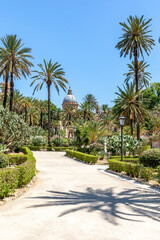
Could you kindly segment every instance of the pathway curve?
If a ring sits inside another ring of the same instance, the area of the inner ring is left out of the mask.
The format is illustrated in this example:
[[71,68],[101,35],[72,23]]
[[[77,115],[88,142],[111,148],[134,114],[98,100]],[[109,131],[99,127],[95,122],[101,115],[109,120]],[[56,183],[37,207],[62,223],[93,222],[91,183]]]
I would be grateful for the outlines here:
[[39,172],[37,181],[29,191],[19,198],[0,207],[0,240],[82,240],[150,240],[158,240],[160,235],[160,194],[123,180],[111,175],[102,173],[99,169],[104,169],[104,166],[94,166],[81,163],[73,160],[64,156],[64,153],[42,152],[34,152],[37,162],[37,168]]

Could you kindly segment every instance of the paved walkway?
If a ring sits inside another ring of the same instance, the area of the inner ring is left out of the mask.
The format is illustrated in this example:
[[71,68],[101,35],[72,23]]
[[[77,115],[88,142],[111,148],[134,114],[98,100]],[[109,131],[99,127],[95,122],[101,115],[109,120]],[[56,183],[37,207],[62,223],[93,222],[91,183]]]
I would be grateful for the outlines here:
[[0,240],[80,240],[156,240],[160,239],[160,194],[140,187],[138,185],[125,181],[114,176],[104,174],[98,169],[104,169],[104,166],[95,166],[87,165],[71,159],[64,156],[64,153],[41,152],[35,152],[34,155],[37,160],[37,168],[39,172],[37,181],[31,189],[18,199],[8,203],[0,208]]

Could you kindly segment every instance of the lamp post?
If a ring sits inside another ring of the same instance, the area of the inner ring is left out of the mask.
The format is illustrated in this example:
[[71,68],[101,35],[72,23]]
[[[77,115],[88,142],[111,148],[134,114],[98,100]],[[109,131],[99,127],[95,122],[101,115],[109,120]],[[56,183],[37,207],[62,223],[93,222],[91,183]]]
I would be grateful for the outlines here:
[[59,133],[58,131],[59,135],[59,147],[60,145],[60,136],[61,132],[60,131],[60,127],[59,129]]
[[75,150],[75,136],[76,130],[76,126],[73,127],[74,131],[74,152]]
[[121,161],[123,161],[123,128],[125,120],[125,117],[121,116],[119,119],[121,128]]

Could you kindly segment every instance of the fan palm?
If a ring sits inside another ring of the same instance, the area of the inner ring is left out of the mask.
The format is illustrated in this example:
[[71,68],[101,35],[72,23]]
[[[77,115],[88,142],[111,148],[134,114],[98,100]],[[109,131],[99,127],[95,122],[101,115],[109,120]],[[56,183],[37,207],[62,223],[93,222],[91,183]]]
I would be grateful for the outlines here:
[[0,47],[0,56],[1,60],[0,63],[0,67],[2,72],[7,68],[5,67],[9,68],[10,78],[10,111],[12,111],[13,105],[13,101],[14,83],[14,78],[19,79],[23,76],[25,78],[31,74],[30,69],[33,65],[28,59],[29,58],[34,58],[30,55],[31,51],[31,48],[23,48],[23,45],[22,40],[17,38],[17,35],[5,35],[7,36],[1,38],[1,40],[4,46],[4,48]]
[[116,92],[116,95],[118,95],[118,98],[114,100],[115,104],[114,108],[113,109],[114,114],[117,119],[122,115],[125,117],[126,121],[127,121],[130,123],[131,129],[131,135],[133,135],[133,123],[138,121],[140,117],[140,119],[143,123],[144,121],[144,117],[147,117],[147,112],[143,105],[142,100],[140,97],[138,101],[138,96],[142,96],[142,89],[138,90],[138,92],[135,92],[135,85],[132,83],[127,83],[126,86],[123,86],[124,90],[118,87],[119,92]]
[[[120,50],[120,56],[124,56],[125,58],[129,53],[130,59],[134,56],[134,63],[136,88],[136,92],[138,92],[139,88],[138,67],[138,59],[140,55],[143,57],[143,50],[148,56],[151,51],[154,44],[155,46],[154,40],[153,40],[151,35],[150,34],[151,30],[149,30],[151,19],[147,20],[147,22],[143,15],[140,19],[136,16],[132,17],[131,15],[127,20],[128,23],[123,22],[119,22],[122,27],[123,35],[119,38],[121,39],[116,46],[117,49]],[[137,118],[137,139],[140,139],[140,131],[139,118]]]
[[31,84],[31,87],[36,81],[40,81],[40,83],[38,83],[34,89],[33,94],[34,94],[36,90],[41,90],[45,82],[46,86],[47,84],[48,94],[48,145],[51,146],[51,122],[50,103],[51,99],[50,101],[51,95],[50,97],[51,91],[50,93],[51,87],[52,83],[53,84],[59,95],[59,87],[61,87],[65,92],[67,87],[66,87],[65,83],[68,83],[68,80],[64,77],[65,73],[58,62],[54,63],[53,63],[51,59],[47,63],[45,59],[44,60],[44,65],[40,64],[38,64],[38,66],[40,69],[40,71],[33,71],[37,74],[36,75],[32,77],[33,81]]
[[[150,65],[148,64],[142,60],[138,62],[138,74],[139,84],[139,88],[143,87],[143,86],[147,87],[149,86],[149,82],[151,79],[151,75],[150,73],[145,71],[145,69]],[[133,80],[134,84],[135,82],[135,63],[136,62],[132,61],[131,64],[128,64],[129,72],[124,74],[126,77],[125,82],[128,82],[129,80]]]

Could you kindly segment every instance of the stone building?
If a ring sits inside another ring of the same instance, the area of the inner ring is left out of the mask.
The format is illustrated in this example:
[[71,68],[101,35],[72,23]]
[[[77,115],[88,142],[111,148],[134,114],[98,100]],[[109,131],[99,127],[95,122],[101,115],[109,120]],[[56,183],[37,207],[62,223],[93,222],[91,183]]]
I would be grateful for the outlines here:
[[72,106],[75,111],[78,107],[78,104],[76,99],[74,95],[73,96],[72,91],[70,87],[69,88],[68,93],[65,97],[63,101],[62,106],[63,111],[65,111],[65,108],[68,106]]

